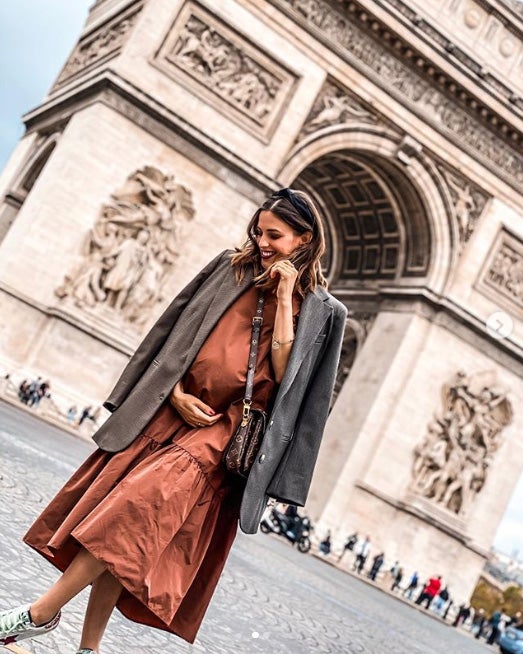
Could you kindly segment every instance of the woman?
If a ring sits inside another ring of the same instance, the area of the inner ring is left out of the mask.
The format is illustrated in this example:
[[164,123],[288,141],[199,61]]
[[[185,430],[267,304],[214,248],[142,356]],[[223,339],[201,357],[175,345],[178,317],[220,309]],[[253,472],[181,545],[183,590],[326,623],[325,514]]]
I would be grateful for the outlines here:
[[[174,633],[193,643],[237,531],[238,518],[243,532],[255,533],[268,499],[304,506],[331,399],[345,323],[346,309],[326,292],[320,262],[325,247],[321,220],[312,199],[303,192],[285,189],[274,194],[256,211],[248,226],[248,239],[241,250],[218,255],[177,296],[139,346],[105,404],[112,414],[94,437],[99,447],[71,478],[26,534],[24,541],[64,572],[53,587],[31,604],[0,614],[0,645],[50,631],[58,624],[61,608],[88,584],[92,585],[78,654],[96,653],[109,618],[115,605],[129,619]],[[252,326],[261,290],[265,301],[254,376],[253,405],[270,413],[264,439],[246,482],[230,474],[223,464],[223,454],[241,418]]]

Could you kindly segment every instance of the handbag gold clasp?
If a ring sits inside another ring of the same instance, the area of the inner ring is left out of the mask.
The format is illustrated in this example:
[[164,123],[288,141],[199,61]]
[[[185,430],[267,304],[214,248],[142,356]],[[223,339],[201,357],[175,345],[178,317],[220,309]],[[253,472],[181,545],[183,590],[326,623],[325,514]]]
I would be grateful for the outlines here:
[[248,401],[244,399],[243,402],[243,406],[242,419],[241,426],[243,427],[247,425],[249,418],[252,401]]

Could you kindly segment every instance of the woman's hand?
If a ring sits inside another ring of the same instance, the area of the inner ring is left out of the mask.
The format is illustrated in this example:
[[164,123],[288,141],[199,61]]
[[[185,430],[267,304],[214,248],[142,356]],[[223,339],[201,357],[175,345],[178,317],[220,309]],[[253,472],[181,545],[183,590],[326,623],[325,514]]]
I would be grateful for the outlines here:
[[277,287],[277,297],[278,301],[285,300],[291,301],[298,273],[298,272],[290,260],[285,259],[275,262],[271,267],[269,273],[269,277],[273,279],[279,276],[278,286]]
[[216,414],[214,410],[194,395],[184,392],[180,382],[170,392],[169,400],[171,404],[176,410],[184,422],[194,427],[205,427],[213,425],[223,417],[222,413]]

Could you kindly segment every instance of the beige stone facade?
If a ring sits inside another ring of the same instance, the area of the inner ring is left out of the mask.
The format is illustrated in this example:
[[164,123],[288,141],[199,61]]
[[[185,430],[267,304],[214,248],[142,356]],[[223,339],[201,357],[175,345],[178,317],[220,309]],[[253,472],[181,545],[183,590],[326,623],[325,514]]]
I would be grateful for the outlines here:
[[0,178],[0,366],[18,375],[39,374],[51,378],[57,403],[100,404],[131,352],[172,296],[219,250],[240,243],[251,212],[269,191],[287,185],[309,190],[319,201],[328,223],[329,250],[325,260],[332,291],[351,310],[336,396],[307,509],[323,529],[331,528],[338,543],[350,532],[369,533],[375,546],[427,576],[436,572],[451,580],[455,598],[465,600],[472,590],[523,464],[521,397],[523,362],[523,10],[513,0],[332,0],[200,0],[100,0],[95,3],[77,45],[42,104],[24,117],[27,130]]

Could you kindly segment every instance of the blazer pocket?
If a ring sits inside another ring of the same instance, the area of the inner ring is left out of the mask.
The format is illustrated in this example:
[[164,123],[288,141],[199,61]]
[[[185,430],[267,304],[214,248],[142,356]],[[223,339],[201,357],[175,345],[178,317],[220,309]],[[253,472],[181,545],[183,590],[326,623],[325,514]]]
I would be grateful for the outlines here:
[[319,344],[323,343],[326,337],[326,334],[321,334],[315,339],[315,343]]

